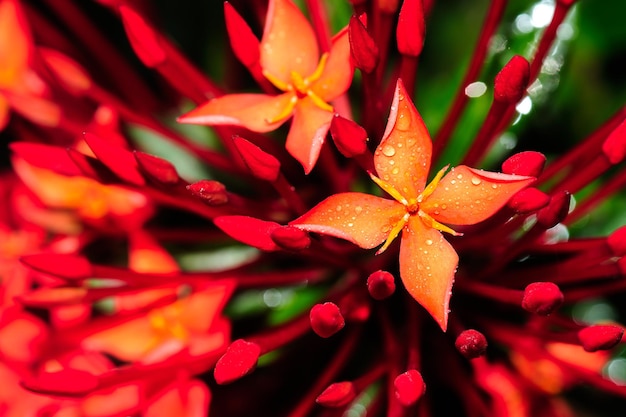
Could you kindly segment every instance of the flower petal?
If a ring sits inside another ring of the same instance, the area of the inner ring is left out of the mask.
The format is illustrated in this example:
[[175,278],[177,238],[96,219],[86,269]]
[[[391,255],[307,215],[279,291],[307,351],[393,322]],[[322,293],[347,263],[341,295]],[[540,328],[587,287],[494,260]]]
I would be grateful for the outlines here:
[[314,72],[319,60],[319,51],[316,36],[310,24],[298,7],[289,0],[269,0],[268,10],[264,32],[260,45],[261,55],[261,67],[274,77],[285,83],[289,84],[291,80],[291,73],[296,72],[305,78]]
[[393,200],[382,198],[367,194],[353,192],[332,195],[303,215],[290,223],[290,225],[309,231],[337,237],[347,240],[365,249],[371,249],[381,244],[388,236],[393,227],[400,221],[406,212],[404,206]]
[[293,121],[286,142],[286,148],[289,153],[303,165],[304,169],[307,174],[312,170],[316,163],[322,146],[331,123],[333,117],[332,113],[317,106],[312,99],[306,97],[299,100],[295,108]]
[[390,184],[408,200],[416,199],[425,186],[430,166],[432,147],[431,139],[422,119],[407,93],[400,78],[397,84],[385,133],[381,142],[375,152],[374,159],[376,171],[379,178]]
[[232,94],[213,99],[188,113],[178,118],[178,122],[208,125],[226,125],[241,126],[256,132],[267,132],[277,129],[287,118],[282,119],[273,123],[268,122],[277,119],[289,105],[294,96],[291,92],[275,96],[260,94]]
[[451,171],[443,177],[434,191],[419,207],[438,222],[449,224],[466,225],[474,224],[487,219],[507,203],[509,199],[519,191],[532,183],[536,178],[524,176],[504,174],[478,170],[461,165],[451,169]]
[[26,21],[18,2],[14,0],[5,0],[0,3],[0,87],[5,88],[14,88],[19,89],[18,84],[22,82],[22,78],[27,68],[29,59],[31,52],[31,44]]
[[331,47],[324,70],[320,78],[312,85],[311,89],[321,98],[325,101],[330,101],[347,91],[352,81],[353,69],[350,58],[350,48],[348,32],[347,28],[345,28],[334,36]]
[[418,216],[411,216],[403,232],[400,250],[400,275],[404,285],[413,298],[429,312],[445,332],[447,325],[448,310],[451,290],[458,261],[458,256],[452,247],[444,238],[440,232],[425,225]]

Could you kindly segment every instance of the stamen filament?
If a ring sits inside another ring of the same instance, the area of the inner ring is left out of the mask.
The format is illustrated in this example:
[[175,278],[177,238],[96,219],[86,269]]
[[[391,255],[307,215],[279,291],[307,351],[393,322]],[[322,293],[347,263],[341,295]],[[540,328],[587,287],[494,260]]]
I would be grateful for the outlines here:
[[[263,76],[273,85],[277,88],[282,91],[292,91],[293,89],[292,85],[281,80],[264,69],[262,72]],[[292,76],[293,78],[293,73]]]
[[321,98],[313,91],[308,89],[307,93],[308,97],[310,97],[314,103],[316,105],[322,109],[330,112],[334,112],[334,110],[333,106],[327,103]]
[[390,184],[382,180],[371,173],[368,173],[373,181],[386,192],[390,195],[396,200],[402,204],[406,206],[409,204],[405,197]]
[[437,230],[451,234],[453,236],[462,236],[463,234],[455,231],[449,227],[438,222],[429,215],[421,210],[419,210],[418,214],[424,223],[428,226]]
[[433,193],[442,177],[443,177],[449,166],[450,165],[446,165],[446,166],[439,170],[439,171],[433,179],[418,197],[417,201],[420,203],[425,199],[426,199]]
[[407,212],[399,222],[393,227],[388,236],[385,242],[381,248],[376,252],[376,255],[383,253],[390,245],[400,232],[408,221],[411,214]]
[[296,104],[298,100],[297,96],[294,94],[288,103],[282,111],[278,115],[271,119],[265,119],[266,123],[271,124],[279,122],[291,116],[294,110]]

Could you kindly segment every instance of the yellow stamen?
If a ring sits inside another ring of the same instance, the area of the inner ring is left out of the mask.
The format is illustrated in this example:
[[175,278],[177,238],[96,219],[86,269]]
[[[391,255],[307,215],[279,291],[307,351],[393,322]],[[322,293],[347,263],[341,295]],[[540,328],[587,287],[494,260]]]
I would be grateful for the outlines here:
[[316,69],[311,75],[307,77],[305,81],[308,85],[312,82],[318,80],[321,76],[325,68],[328,57],[328,53],[324,53],[320,58],[320,60]]
[[293,86],[291,84],[284,82],[270,73],[266,70],[262,71],[263,76],[267,79],[277,88],[282,91],[291,91],[293,90]]
[[429,215],[421,210],[419,210],[418,214],[424,223],[428,226],[437,230],[448,233],[454,236],[462,236],[463,234],[455,231],[449,227],[438,222]]
[[382,180],[371,173],[369,173],[372,180],[396,200],[402,204],[406,206],[409,204],[405,197],[390,184]]
[[307,94],[317,106],[324,110],[331,112],[334,112],[334,107],[327,103],[321,98],[311,90],[307,90]]
[[294,94],[288,103],[282,111],[278,115],[271,119],[265,119],[265,123],[271,124],[279,122],[291,116],[298,100],[297,96]]
[[385,242],[381,248],[376,252],[376,255],[383,253],[390,245],[404,227],[408,221],[411,214],[407,212],[399,222],[393,227],[388,236]]
[[433,193],[442,177],[443,177],[449,166],[447,165],[441,169],[418,197],[418,202],[420,203],[427,198]]

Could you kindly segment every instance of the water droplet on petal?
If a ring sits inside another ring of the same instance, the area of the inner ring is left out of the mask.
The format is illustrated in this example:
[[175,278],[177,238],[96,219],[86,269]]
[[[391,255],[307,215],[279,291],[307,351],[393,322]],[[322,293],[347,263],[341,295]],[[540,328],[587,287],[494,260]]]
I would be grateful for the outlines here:
[[392,174],[397,175],[399,173],[399,169],[400,168],[397,167],[393,168],[392,173]]
[[382,153],[386,156],[391,157],[395,155],[396,151],[394,147],[390,145],[386,144],[382,149]]
[[363,208],[360,206],[356,206],[355,209],[356,213],[358,214],[362,212]]
[[481,184],[481,180],[477,177],[473,177],[471,180],[471,183],[474,185],[479,185]]
[[426,245],[430,245],[429,246],[433,244],[433,241],[430,239],[428,239],[425,241]]
[[395,128],[404,131],[408,130],[410,126],[410,118],[404,117],[404,114],[400,114],[396,121]]

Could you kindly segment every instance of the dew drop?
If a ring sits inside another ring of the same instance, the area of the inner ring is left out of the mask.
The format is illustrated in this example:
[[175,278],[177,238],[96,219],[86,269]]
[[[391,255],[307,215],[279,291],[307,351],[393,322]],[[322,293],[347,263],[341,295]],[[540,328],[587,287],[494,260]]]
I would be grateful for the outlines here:
[[451,183],[452,185],[456,184],[456,180],[451,180]]
[[397,175],[399,173],[399,169],[400,168],[396,167],[391,171],[393,173],[391,174]]
[[386,156],[391,157],[395,155],[396,151],[394,147],[388,144],[382,148],[382,153]]
[[427,239],[425,242],[427,246],[428,245],[429,246],[433,244],[433,241],[431,239]]
[[405,131],[409,129],[410,127],[410,118],[404,117],[404,114],[400,114],[396,122],[395,127],[400,130]]
[[463,177],[463,175],[462,174],[458,174],[457,177],[458,179],[462,179]]
[[362,212],[363,208],[360,206],[356,206],[355,208],[355,212],[358,214]]
[[446,204],[442,204],[441,209],[443,210],[447,209],[447,205]]
[[353,223],[348,223],[348,227],[353,227]]
[[479,185],[481,184],[481,180],[479,178],[475,177],[474,176],[471,180],[471,183],[474,185]]
[[342,206],[340,205],[339,204],[336,208],[336,211],[341,211],[342,210]]
[[499,188],[498,187],[498,185],[496,184],[492,184],[492,188],[495,189]]

